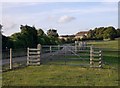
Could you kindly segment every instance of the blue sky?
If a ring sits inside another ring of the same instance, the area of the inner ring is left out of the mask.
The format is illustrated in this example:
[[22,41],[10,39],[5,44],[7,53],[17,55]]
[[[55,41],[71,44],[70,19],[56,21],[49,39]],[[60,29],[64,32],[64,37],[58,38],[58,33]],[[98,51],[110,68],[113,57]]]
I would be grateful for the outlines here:
[[80,31],[87,31],[92,28],[104,26],[104,27],[109,26],[114,26],[116,29],[118,26],[118,3],[116,2],[36,2],[38,3],[32,2],[6,2],[2,3],[2,18],[3,30],[3,34],[8,35],[10,35],[16,32],[18,32],[20,31],[19,27],[21,26],[19,25],[23,25],[27,24],[31,26],[34,25],[38,30],[38,28],[42,28],[45,32],[49,29],[52,28],[57,29],[59,34],[61,35],[68,34],[74,34]]

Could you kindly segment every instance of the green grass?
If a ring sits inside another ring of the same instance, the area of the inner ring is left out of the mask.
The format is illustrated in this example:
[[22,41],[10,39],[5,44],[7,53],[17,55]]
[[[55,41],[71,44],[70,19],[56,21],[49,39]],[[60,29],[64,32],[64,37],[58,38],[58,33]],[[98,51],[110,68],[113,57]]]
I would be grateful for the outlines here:
[[3,75],[3,85],[6,86],[39,86],[117,86],[118,84],[118,77],[117,70],[115,69],[106,69],[84,68],[77,66],[64,66],[48,65],[50,66],[44,65],[40,65],[42,66],[29,66],[29,67],[17,70],[8,72],[5,72]]
[[108,41],[96,42],[89,42],[87,43],[96,47],[103,48],[113,49],[118,50],[118,42],[120,39],[116,40]]
[[105,64],[105,67],[114,68],[118,68],[118,64],[120,64],[120,62],[117,60],[119,60],[118,55],[119,50],[118,45],[119,40],[120,42],[120,37],[119,39],[110,41],[106,41],[96,42],[88,42],[89,45],[94,45],[92,46],[97,47],[101,49],[103,53],[103,60]]
[[[117,50],[118,50],[117,42],[119,41],[115,40],[114,41],[110,41],[104,42],[106,41],[100,42],[89,42],[89,44],[92,44],[97,47],[105,48],[103,51],[103,57],[104,65],[103,69],[97,68],[93,68],[77,66],[63,65],[56,65],[53,63],[64,63],[64,61],[49,62],[51,63],[51,65],[32,66],[27,67],[10,71],[6,72],[3,73],[3,86],[118,86],[118,82],[120,81],[118,78],[118,63],[120,64],[120,62],[118,62],[118,55],[118,51],[109,51],[106,49]],[[78,61],[75,60],[67,62],[69,64],[78,64],[86,62],[84,61]],[[88,60],[87,63],[89,62]],[[69,58],[68,56],[67,58]]]

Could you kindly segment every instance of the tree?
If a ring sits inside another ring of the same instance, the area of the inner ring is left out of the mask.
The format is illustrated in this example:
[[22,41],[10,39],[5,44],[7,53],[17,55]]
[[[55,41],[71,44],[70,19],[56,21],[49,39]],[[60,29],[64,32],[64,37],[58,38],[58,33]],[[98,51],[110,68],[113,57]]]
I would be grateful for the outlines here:
[[37,35],[40,36],[45,36],[46,35],[42,29],[38,29],[37,31]]
[[104,27],[98,27],[100,28],[96,28],[95,33],[95,38],[98,39],[103,39],[103,33],[105,29]]
[[2,25],[0,23],[0,49],[1,47],[1,41],[2,43],[1,39],[2,41],[2,35],[1,31],[2,29]]
[[13,46],[13,44],[10,38],[5,36],[1,33],[2,29],[2,25],[0,23],[0,44],[2,44],[2,48],[0,45],[0,48],[4,49],[8,48],[12,48]]
[[0,32],[1,34],[2,25],[0,23]]
[[117,31],[117,33],[116,37],[120,37],[120,29],[119,28],[115,31]]
[[2,49],[6,49],[6,48],[10,49],[8,48],[13,48],[13,40],[12,42],[11,38],[7,37],[3,35],[2,36]]
[[31,27],[27,25],[23,26],[22,24],[20,28],[21,30],[21,36],[25,43],[25,47],[36,47],[38,42],[37,37],[38,39],[37,35],[37,31],[35,27],[33,27],[35,26]]
[[51,37],[58,37],[59,36],[57,32],[58,31],[54,29],[50,29],[47,31],[47,35]]
[[38,39],[38,43],[42,44],[43,45],[48,45],[51,44],[49,45],[53,44],[51,42],[51,37],[47,36],[42,29],[38,29],[37,32]]
[[94,37],[94,30],[89,30],[88,33],[88,38],[91,39]]
[[109,26],[111,27],[107,27],[107,28],[104,32],[104,38],[107,39],[111,39],[112,40],[116,37],[117,33],[115,29],[116,28]]
[[88,33],[88,37],[86,38],[91,39],[97,40],[95,39],[99,40],[108,39],[113,39],[117,37],[118,35],[119,37],[119,28],[118,31],[113,27],[111,26],[108,27],[102,27],[96,28],[93,30],[89,30]]
[[13,42],[14,49],[15,48],[25,48],[25,43],[23,38],[20,32],[16,33],[15,33],[10,36],[12,37],[10,37]]
[[10,37],[13,42],[14,48],[23,48],[32,47],[36,47],[38,43],[37,32],[36,28],[34,27],[35,26],[31,27],[27,25],[23,26],[22,24],[20,28],[21,30],[21,32],[17,33],[13,33],[15,34],[11,35],[11,37]]

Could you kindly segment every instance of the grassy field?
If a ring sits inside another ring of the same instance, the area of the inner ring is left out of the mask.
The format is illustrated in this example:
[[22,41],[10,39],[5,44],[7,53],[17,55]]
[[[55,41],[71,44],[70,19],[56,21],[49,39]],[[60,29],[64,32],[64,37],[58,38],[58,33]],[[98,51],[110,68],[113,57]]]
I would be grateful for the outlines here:
[[88,42],[88,44],[90,44],[91,46],[91,44],[96,47],[103,48],[111,49],[114,50],[118,50],[118,41],[120,41],[120,39],[116,39],[118,40],[106,41],[104,41],[100,42],[102,41],[96,42]]
[[42,66],[37,66],[35,67],[31,66],[26,68],[13,71],[7,72],[4,73],[3,78],[3,85],[8,86],[26,86],[117,86],[118,84],[118,77],[117,70],[115,69],[100,69],[88,68],[84,68],[76,66],[64,66],[48,65],[50,66],[44,65],[40,65]]
[[97,47],[101,48],[105,48],[103,52],[103,56],[104,66],[103,64],[104,68],[103,69],[95,68],[83,67],[79,66],[59,65],[47,65],[35,66],[31,66],[23,68],[10,71],[6,72],[3,73],[3,86],[118,86],[118,82],[120,81],[118,78],[118,51],[107,51],[107,49],[116,50],[118,49],[118,41],[116,40],[112,41],[94,42],[89,42],[89,44],[92,44]]

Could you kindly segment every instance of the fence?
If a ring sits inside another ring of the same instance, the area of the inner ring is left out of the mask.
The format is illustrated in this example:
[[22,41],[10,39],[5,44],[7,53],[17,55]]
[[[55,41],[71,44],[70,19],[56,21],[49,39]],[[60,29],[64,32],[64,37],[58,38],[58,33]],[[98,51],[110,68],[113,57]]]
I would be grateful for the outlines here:
[[40,65],[40,55],[41,45],[39,43],[37,46],[37,49],[29,48],[27,50],[27,65]]
[[22,48],[24,49],[15,49],[9,48],[11,49],[2,50],[2,58],[1,62],[2,62],[0,65],[2,66],[2,70],[5,71],[10,69],[14,69],[19,67],[23,67],[27,65],[26,64],[27,59],[26,61],[27,55],[27,49]]
[[71,46],[67,46],[68,45],[64,46],[42,46],[41,57],[41,63],[44,64],[60,64],[64,65],[62,64],[69,65],[81,65],[85,63],[86,60],[88,62],[87,65],[89,65],[89,50],[90,52],[89,47],[86,47],[86,50],[81,48],[81,49],[78,50],[79,47]]
[[93,46],[89,47],[91,48],[90,51],[90,67],[98,67],[102,68],[102,51],[100,50],[96,50],[96,52],[94,48],[93,50]]
[[43,64],[50,65],[48,64],[63,65],[78,65],[83,66],[98,67],[102,68],[102,51],[98,48],[95,49],[95,47],[85,45],[81,47],[81,45],[80,44],[74,45],[69,45],[70,44],[66,45],[38,45],[37,48],[20,49],[9,49],[5,51],[3,51],[3,59],[2,64],[4,69],[4,66],[8,65],[9,69],[14,69],[12,68],[18,67],[30,65],[38,65]]
[[[102,53],[99,49],[97,50],[101,53],[95,53],[98,51],[94,52],[93,49],[94,48],[90,46],[86,46],[82,47],[78,45],[79,46],[74,45],[76,46],[65,45],[67,46],[59,46],[61,45],[56,46],[50,45],[52,46],[42,46],[41,55],[41,63],[44,64],[55,64],[74,65],[87,66],[94,67],[100,67],[101,69],[102,65],[102,56],[98,56],[101,58],[99,58],[99,62],[95,61],[95,57],[96,58],[94,54],[93,56],[93,53],[97,55],[97,54],[102,55]],[[96,62],[97,64],[93,64],[95,65],[92,64]],[[98,66],[96,65],[98,64]]]

